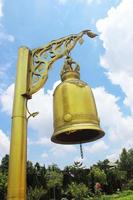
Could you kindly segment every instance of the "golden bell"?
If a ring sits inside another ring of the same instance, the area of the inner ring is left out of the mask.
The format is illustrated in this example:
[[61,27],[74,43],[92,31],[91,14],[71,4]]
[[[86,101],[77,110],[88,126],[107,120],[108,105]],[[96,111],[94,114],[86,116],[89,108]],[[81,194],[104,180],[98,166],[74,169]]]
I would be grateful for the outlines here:
[[[103,131],[100,127],[100,122],[98,116],[95,102],[91,88],[84,82],[80,80],[79,65],[74,62],[70,57],[69,59],[65,61],[65,63],[61,72],[61,77],[62,83],[58,85],[54,92],[53,97],[54,128],[54,132],[52,137],[51,140],[56,143],[65,144],[75,144],[88,142],[96,140],[104,136],[104,132]],[[76,65],[75,69],[73,69],[73,65]]]

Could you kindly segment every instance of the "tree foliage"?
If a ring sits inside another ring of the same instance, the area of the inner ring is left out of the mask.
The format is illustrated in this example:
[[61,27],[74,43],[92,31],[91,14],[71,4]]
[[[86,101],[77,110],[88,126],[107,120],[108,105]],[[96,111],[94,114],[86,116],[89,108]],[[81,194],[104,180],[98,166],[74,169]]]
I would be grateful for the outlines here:
[[68,193],[70,193],[72,198],[74,198],[76,200],[82,200],[86,197],[87,197],[88,192],[88,188],[85,184],[81,183],[77,184],[79,183],[75,183],[73,182],[69,185],[68,186]]
[[63,174],[60,172],[53,170],[47,170],[46,175],[45,175],[48,188],[50,189],[56,187],[61,187],[63,182]]
[[4,173],[0,172],[0,199],[4,200],[6,197],[7,183],[7,177],[6,173]]
[[49,193],[53,193],[53,198],[55,199],[57,195],[60,196],[61,196],[61,188],[63,184],[63,175],[61,171],[58,167],[58,166],[54,164],[49,166],[45,175],[47,186],[48,191],[49,189]]
[[9,159],[9,155],[6,154],[2,159],[1,161],[0,170],[4,173],[8,174],[8,167]]
[[93,177],[94,183],[100,182],[98,183],[105,184],[106,184],[107,180],[106,179],[106,175],[103,169],[102,171],[98,166],[93,166],[90,171],[89,176],[91,176],[92,179]]
[[31,187],[28,189],[27,200],[40,200],[44,195],[45,197],[46,192],[47,193],[45,189],[41,186],[42,187],[37,187],[33,188]]
[[[89,168],[85,167],[81,162],[75,162],[71,165],[66,167],[62,170],[55,164],[50,165],[46,169],[45,165],[42,166],[38,163],[33,164],[31,161],[27,161],[27,196],[28,200],[32,200],[54,199],[60,200],[62,198],[73,199],[71,198],[83,200],[87,195],[91,195],[95,194],[96,183],[97,185],[101,185],[101,190],[99,191],[109,194],[116,192],[118,190],[122,190],[125,188],[133,190],[133,149],[128,150],[124,149],[120,155],[120,159],[112,165],[106,158],[104,161],[100,161]],[[2,158],[0,166],[0,199],[5,200],[6,198],[7,183],[8,169],[9,155],[4,155],[6,156]]]
[[123,171],[126,171],[127,173],[127,177],[128,179],[132,178],[133,174],[133,149],[131,149],[128,151],[124,148],[122,151],[121,155],[120,156],[120,160],[118,164],[120,169]]

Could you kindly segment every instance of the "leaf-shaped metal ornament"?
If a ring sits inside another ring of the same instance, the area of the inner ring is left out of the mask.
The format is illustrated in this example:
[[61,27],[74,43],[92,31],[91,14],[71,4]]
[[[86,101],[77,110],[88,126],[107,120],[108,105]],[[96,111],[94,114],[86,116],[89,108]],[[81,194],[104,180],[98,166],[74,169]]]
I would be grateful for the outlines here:
[[98,36],[98,35],[90,31],[88,31],[87,34],[90,38],[94,38],[94,37]]
[[80,38],[79,41],[80,45],[82,45],[84,41],[83,38]]

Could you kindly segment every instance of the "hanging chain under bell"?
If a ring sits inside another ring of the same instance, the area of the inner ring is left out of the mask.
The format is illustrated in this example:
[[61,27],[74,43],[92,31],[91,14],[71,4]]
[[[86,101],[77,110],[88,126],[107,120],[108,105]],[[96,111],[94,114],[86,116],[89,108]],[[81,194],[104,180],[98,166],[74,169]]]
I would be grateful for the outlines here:
[[83,159],[83,150],[81,142],[80,144],[80,151],[81,159]]

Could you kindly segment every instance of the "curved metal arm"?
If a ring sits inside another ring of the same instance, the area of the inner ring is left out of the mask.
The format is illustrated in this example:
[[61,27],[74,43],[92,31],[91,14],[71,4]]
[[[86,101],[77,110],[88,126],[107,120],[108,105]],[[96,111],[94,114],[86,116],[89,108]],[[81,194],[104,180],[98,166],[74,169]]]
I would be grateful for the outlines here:
[[33,49],[31,52],[30,69],[29,78],[29,87],[27,93],[28,96],[30,96],[35,93],[41,88],[42,88],[46,81],[48,77],[48,71],[51,67],[54,62],[59,59],[65,56],[69,55],[70,51],[74,48],[77,42],[79,42],[81,45],[83,42],[83,38],[82,40],[83,35],[87,35],[88,37],[93,38],[97,35],[89,30],[84,30],[78,34],[74,34],[55,40],[52,41],[46,45],[39,48]]

